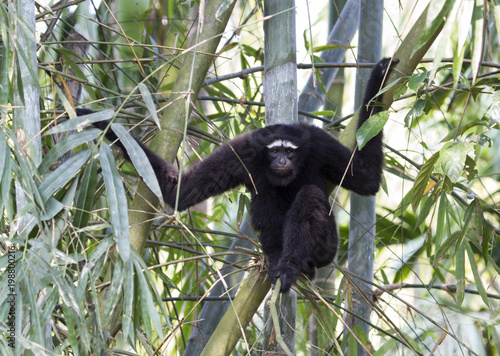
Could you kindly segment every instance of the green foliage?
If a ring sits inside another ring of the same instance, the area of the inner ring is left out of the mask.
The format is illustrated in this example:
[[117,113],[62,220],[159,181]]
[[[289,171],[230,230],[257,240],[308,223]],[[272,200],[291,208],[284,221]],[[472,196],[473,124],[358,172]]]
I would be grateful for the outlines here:
[[127,206],[127,201],[124,188],[109,146],[104,143],[100,146],[99,153],[104,182],[107,193],[107,201],[110,211],[110,223],[116,240],[118,251],[124,262],[128,262],[130,255],[129,230],[129,226]]
[[434,167],[436,163],[439,159],[440,152],[437,152],[423,164],[419,171],[414,183],[412,191],[412,202],[411,202],[414,212],[418,207],[426,189],[431,175],[434,171]]
[[374,137],[382,130],[386,123],[389,117],[389,113],[386,111],[382,111],[372,116],[362,124],[362,125],[356,132],[356,141],[359,149],[362,150],[365,145],[368,141]]
[[453,183],[457,182],[464,172],[466,158],[473,148],[473,145],[462,142],[447,142],[440,150],[439,158],[435,164],[435,172],[446,175]]

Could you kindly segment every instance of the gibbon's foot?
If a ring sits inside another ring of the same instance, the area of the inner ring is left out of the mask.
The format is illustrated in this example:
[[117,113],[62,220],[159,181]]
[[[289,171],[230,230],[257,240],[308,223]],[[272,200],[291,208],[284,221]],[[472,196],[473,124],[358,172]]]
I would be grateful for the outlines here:
[[276,267],[269,270],[268,273],[272,283],[275,285],[279,277],[281,281],[280,293],[284,293],[288,292],[291,286],[298,278],[302,274],[299,268],[290,263],[282,264]]

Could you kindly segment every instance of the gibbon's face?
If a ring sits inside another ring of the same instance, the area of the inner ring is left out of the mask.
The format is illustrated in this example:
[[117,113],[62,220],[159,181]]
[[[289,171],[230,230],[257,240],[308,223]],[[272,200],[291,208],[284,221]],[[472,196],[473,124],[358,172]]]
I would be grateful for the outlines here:
[[267,145],[266,144],[269,165],[270,173],[270,178],[273,184],[280,186],[285,186],[295,179],[298,170],[297,153],[298,145],[297,145],[291,141],[284,139],[277,139]]

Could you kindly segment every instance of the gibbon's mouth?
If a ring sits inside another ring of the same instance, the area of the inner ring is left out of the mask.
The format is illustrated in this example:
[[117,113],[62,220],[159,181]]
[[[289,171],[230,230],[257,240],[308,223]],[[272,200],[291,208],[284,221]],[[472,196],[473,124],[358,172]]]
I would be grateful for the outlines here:
[[288,168],[275,168],[271,170],[273,171],[273,173],[277,175],[283,177],[281,176],[286,176],[291,174],[292,172],[292,170]]

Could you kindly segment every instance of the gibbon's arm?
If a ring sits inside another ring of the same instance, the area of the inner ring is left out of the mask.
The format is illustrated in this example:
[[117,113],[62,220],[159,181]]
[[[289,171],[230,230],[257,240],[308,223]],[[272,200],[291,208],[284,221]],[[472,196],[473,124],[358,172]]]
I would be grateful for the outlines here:
[[[199,163],[187,169],[186,173],[182,175],[180,185],[178,204],[178,210],[182,211],[210,197],[214,197],[243,184],[248,186],[250,181],[248,173],[252,165],[252,160],[255,156],[255,151],[250,142],[250,136],[247,134],[238,137],[231,141],[224,144]],[[175,203],[177,191],[177,181],[176,184],[171,184],[167,185],[163,193],[167,203],[173,207]]]
[[[376,194],[380,187],[382,175],[383,158],[382,141],[383,134],[382,131],[374,137],[360,150],[356,149],[353,156],[352,152],[337,141],[336,144],[331,143],[325,151],[329,158],[325,156],[326,161],[325,170],[327,176],[332,182],[361,195],[372,195]],[[391,58],[383,58],[372,70],[365,92],[362,105],[360,109],[358,124],[358,128],[371,116],[383,110],[381,103],[381,97],[374,98],[382,88],[384,79],[390,62],[393,66],[400,61],[394,58],[391,63]],[[349,163],[352,156],[352,161],[349,165]]]
[[[211,197],[219,195],[249,181],[247,170],[251,163],[251,159],[255,157],[255,151],[249,141],[249,135],[242,135],[218,148],[204,160],[190,168],[181,177],[178,205],[178,211],[184,210]],[[178,186],[178,171],[176,167],[166,162],[145,145],[136,139],[149,160],[158,180],[165,201],[169,206],[174,207],[176,201]],[[130,160],[125,148],[110,128],[106,132],[106,138],[115,143],[123,151],[125,159]],[[96,128],[106,130],[110,122],[104,121],[93,123]],[[80,116],[92,112],[79,110]]]

